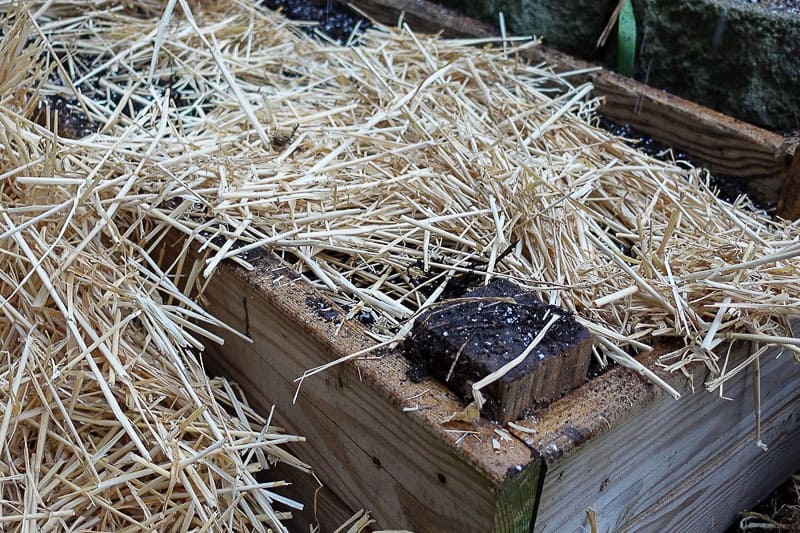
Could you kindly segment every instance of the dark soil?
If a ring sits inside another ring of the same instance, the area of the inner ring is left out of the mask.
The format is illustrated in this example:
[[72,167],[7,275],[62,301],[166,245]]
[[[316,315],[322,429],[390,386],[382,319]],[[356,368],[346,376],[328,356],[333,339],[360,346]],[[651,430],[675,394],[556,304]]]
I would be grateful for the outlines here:
[[337,321],[340,317],[339,311],[332,307],[330,302],[324,298],[308,296],[306,299],[306,305],[315,312],[316,315],[326,322],[330,322]]
[[78,139],[99,131],[101,125],[89,120],[80,108],[75,98],[67,99],[60,96],[45,96],[40,101],[36,122],[45,127],[54,127],[57,119],[59,136],[72,139]]
[[[43,126],[47,124],[47,108],[51,109],[50,124],[54,124],[53,114],[58,114],[59,135],[73,139],[78,139],[97,132],[101,129],[102,124],[90,120],[84,113],[75,97],[66,97],[56,94],[41,94],[36,121]],[[154,86],[160,90],[159,98],[163,96],[169,89],[170,99],[174,106],[188,116],[198,116],[199,107],[189,107],[193,100],[191,87],[186,87],[187,81],[179,83],[176,75],[172,74],[155,81]],[[104,90],[97,81],[103,77],[107,76],[108,72],[100,71],[97,75],[85,81],[76,87],[78,91],[99,104],[113,109],[122,103],[123,94],[113,89]],[[69,54],[79,68],[79,75],[90,71],[95,65],[103,60],[103,56],[91,56],[85,53],[77,54],[58,49],[54,52],[62,59]],[[120,113],[132,119],[145,107],[145,103],[136,99],[129,99]],[[61,78],[58,72],[54,71],[49,80],[50,85],[64,88],[68,86]],[[149,103],[153,101],[153,96],[138,94]],[[210,104],[205,104],[205,111],[210,110]]]
[[[683,152],[675,150],[656,141],[646,134],[626,124],[621,124],[600,115],[597,122],[598,126],[613,134],[629,140],[635,148],[650,156],[663,161],[674,162],[678,165],[688,169],[690,167],[687,163],[702,165],[698,163],[692,163],[691,157]],[[719,175],[710,175],[710,187],[719,198],[732,203],[742,196],[748,196],[747,189],[749,180],[745,178]],[[776,207],[774,202],[759,202],[750,197],[754,207],[772,212]]]
[[589,367],[587,373],[587,379],[591,380],[607,372],[618,365],[614,360],[608,360],[604,365],[596,356],[592,356],[589,363]]
[[597,125],[603,129],[613,134],[630,140],[633,146],[642,152],[663,161],[677,161],[680,165],[680,161],[689,161],[689,156],[682,152],[673,150],[673,149],[656,141],[651,137],[644,133],[637,130],[626,124],[621,124],[610,119],[600,114]]
[[279,10],[288,18],[292,20],[315,22],[319,23],[314,27],[305,28],[305,31],[311,35],[315,35],[315,29],[323,33],[332,39],[342,44],[349,42],[354,31],[363,31],[371,26],[368,20],[358,15],[348,8],[331,0],[322,1],[302,0],[264,0],[263,5],[274,10]]
[[376,317],[374,313],[369,310],[363,309],[355,315],[355,319],[362,323],[364,325],[369,327],[376,323]]
[[[469,292],[462,298],[446,301],[421,315],[401,348],[412,364],[408,377],[417,382],[429,374],[443,381],[466,402],[470,402],[472,384],[509,362],[525,350],[554,313],[566,317],[554,323],[536,350],[505,376],[511,381],[531,372],[543,361],[557,356],[587,337],[589,333],[564,310],[545,304],[510,281],[496,280],[488,285]],[[452,366],[452,375],[447,379]]]

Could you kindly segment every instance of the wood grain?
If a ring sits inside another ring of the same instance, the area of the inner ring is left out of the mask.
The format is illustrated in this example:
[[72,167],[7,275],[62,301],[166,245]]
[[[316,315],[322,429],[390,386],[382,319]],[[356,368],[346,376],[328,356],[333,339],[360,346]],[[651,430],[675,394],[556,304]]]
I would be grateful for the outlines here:
[[[382,526],[417,531],[529,532],[537,501],[541,462],[526,444],[515,438],[493,447],[496,426],[486,420],[464,425],[443,424],[443,420],[463,408],[456,398],[439,383],[428,380],[415,384],[406,379],[407,362],[397,354],[348,361],[304,381],[296,404],[291,401],[297,388],[294,380],[307,370],[373,344],[358,323],[343,323],[328,312],[335,309],[320,294],[269,256],[263,257],[253,273],[229,264],[222,265],[203,296],[206,305],[217,317],[251,337],[252,344],[219,330],[226,344],[207,348],[209,359],[240,384],[255,407],[264,414],[275,404],[277,421],[289,431],[308,437],[308,442],[294,448],[297,455],[314,466],[316,475],[332,492],[320,492],[316,517],[310,507],[297,520],[303,530],[318,519],[323,531],[332,531],[356,510],[367,507]],[[313,494],[318,485],[312,477],[284,471],[301,494]],[[404,413],[404,406],[415,409]]]
[[[773,447],[766,455],[753,444],[753,406],[748,376],[743,375],[725,388],[734,401],[725,401],[703,391],[691,393],[682,375],[661,375],[686,394],[677,402],[640,376],[618,366],[518,424],[497,451],[492,444],[498,426],[486,420],[468,426],[450,426],[441,422],[461,407],[452,394],[430,379],[416,385],[405,378],[407,364],[397,353],[346,362],[304,382],[298,402],[293,405],[294,379],[307,369],[355,351],[370,343],[359,324],[341,323],[329,314],[334,308],[315,291],[269,256],[250,274],[232,265],[224,264],[205,292],[204,302],[220,318],[252,337],[252,344],[227,334],[225,346],[208,348],[210,359],[241,384],[254,406],[265,414],[275,404],[277,420],[290,431],[308,436],[309,441],[294,449],[300,457],[314,465],[326,489],[320,492],[316,512],[311,506],[294,522],[302,531],[317,520],[324,530],[332,530],[358,508],[368,507],[383,526],[422,531],[468,531],[529,532],[535,523],[536,531],[571,531],[581,527],[585,509],[596,508],[603,531],[648,530],[722,531],[733,520],[735,513],[773,489],[782,478],[799,468],[800,414],[799,368],[790,356],[762,358],[762,404],[764,439]],[[280,478],[292,481],[298,494],[311,494],[318,486],[311,476],[282,470]],[[654,368],[658,352],[643,357],[642,363]],[[685,510],[702,506],[702,514]],[[462,440],[461,429],[473,432]]]
[[800,218],[800,144],[796,144],[793,158],[786,178],[783,183],[780,197],[778,201],[778,214],[782,217],[788,220],[795,220]]
[[430,33],[441,33],[446,37],[489,37],[497,35],[497,30],[491,25],[463,15],[433,2],[414,0],[336,0],[341,4],[354,6],[372,19],[388,25],[395,25],[400,18],[407,23],[417,32]]
[[[591,82],[594,86],[593,95],[604,99],[599,111],[613,121],[630,125],[665,145],[684,152],[696,163],[704,166],[720,178],[729,176],[748,180],[744,187],[751,196],[762,202],[777,202],[787,179],[792,150],[782,136],[746,123],[607,70],[544,46],[529,48],[525,53],[530,61],[551,64],[556,71],[580,72],[572,77],[574,83]],[[439,32],[460,36],[484,37],[499,34],[491,25],[460,15],[426,0],[355,0],[354,4],[375,19],[390,25],[395,24],[402,10],[411,27],[420,32]]]
[[[543,359],[525,374],[508,373],[491,386],[493,396],[498,399],[497,420],[502,424],[520,419],[526,411],[537,405],[548,404],[585,382],[591,355],[592,339],[589,333],[569,345],[560,345],[562,352],[548,351]],[[491,373],[487,369],[483,375]]]
[[440,301],[436,306],[421,313],[404,345],[404,350],[415,366],[414,374],[422,372],[443,382],[467,404],[476,398],[475,387],[479,388],[483,402],[481,414],[502,424],[519,419],[524,412],[538,405],[545,405],[562,396],[586,381],[593,339],[589,331],[564,310],[546,304],[511,281],[500,279],[471,290],[458,298]]
[[679,531],[692,532],[723,531],[734,522],[737,513],[760,500],[800,466],[800,392],[795,385],[800,378],[800,368],[789,354],[773,352],[762,357],[761,376],[762,433],[771,448],[767,453],[756,446],[754,437],[755,417],[750,373],[743,373],[724,388],[728,401],[701,390],[692,393],[683,378],[664,375],[674,386],[681,386],[684,395],[678,402],[646,382],[632,383],[621,375],[624,370],[619,368],[591,382],[588,386],[520,424],[528,430],[515,433],[544,454],[548,467],[536,524],[536,531],[573,531],[587,526],[584,513],[587,508],[595,508],[601,531]]

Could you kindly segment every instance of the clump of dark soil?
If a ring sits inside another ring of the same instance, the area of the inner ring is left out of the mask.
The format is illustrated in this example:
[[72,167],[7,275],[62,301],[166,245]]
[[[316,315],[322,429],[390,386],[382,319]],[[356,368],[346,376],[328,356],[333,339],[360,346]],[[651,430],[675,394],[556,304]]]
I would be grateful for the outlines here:
[[306,305],[315,312],[316,315],[326,322],[332,322],[337,320],[340,318],[340,314],[338,310],[332,307],[330,302],[324,298],[308,296],[306,299]]
[[488,285],[471,291],[462,298],[448,300],[423,313],[416,322],[411,334],[404,343],[402,349],[412,364],[407,376],[413,381],[418,381],[429,374],[440,379],[466,402],[472,399],[472,384],[501,367],[522,353],[543,328],[551,316],[558,315],[564,317],[554,323],[539,345],[525,360],[505,376],[512,381],[533,371],[543,361],[556,357],[590,335],[566,311],[542,302],[510,281],[496,280]]
[[72,139],[78,139],[99,131],[101,125],[90,120],[80,108],[76,98],[69,99],[59,96],[47,96],[40,100],[36,120],[41,125],[53,128],[57,122],[59,136]]
[[315,35],[315,28],[340,44],[347,43],[355,31],[363,31],[372,26],[368,20],[358,15],[348,8],[329,0],[325,2],[315,2],[311,0],[264,0],[263,5],[274,10],[280,10],[288,19],[303,21],[317,22],[317,26],[305,28],[308,34]]

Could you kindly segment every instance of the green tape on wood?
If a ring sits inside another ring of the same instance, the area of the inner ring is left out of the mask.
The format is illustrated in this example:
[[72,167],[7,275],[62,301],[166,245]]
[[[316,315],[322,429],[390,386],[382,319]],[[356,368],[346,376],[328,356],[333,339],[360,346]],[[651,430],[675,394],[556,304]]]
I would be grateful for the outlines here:
[[634,73],[636,42],[636,22],[631,0],[624,0],[618,19],[618,68],[620,73],[626,76],[632,77]]
[[498,489],[492,533],[531,533],[533,530],[546,468],[545,461],[540,457],[523,466],[519,471],[509,471],[508,477]]

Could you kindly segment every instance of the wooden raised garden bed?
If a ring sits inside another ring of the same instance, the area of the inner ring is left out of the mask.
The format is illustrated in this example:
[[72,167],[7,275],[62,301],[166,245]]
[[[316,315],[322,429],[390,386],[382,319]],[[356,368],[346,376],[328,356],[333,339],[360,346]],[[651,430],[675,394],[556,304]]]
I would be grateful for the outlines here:
[[[409,382],[405,357],[396,353],[345,362],[303,382],[296,403],[297,377],[307,370],[373,345],[358,323],[336,324],[342,314],[319,293],[271,257],[263,257],[253,273],[226,263],[210,282],[205,298],[217,317],[253,338],[252,344],[224,332],[225,345],[209,347],[210,364],[235,378],[258,408],[268,412],[274,403],[279,423],[309,439],[297,452],[312,465],[325,487],[320,491],[316,513],[310,508],[302,517],[311,524],[318,518],[324,530],[348,518],[346,510],[369,505],[380,526],[418,531],[522,532],[535,531],[573,531],[587,524],[585,510],[595,509],[600,531],[712,531],[728,527],[740,510],[762,498],[800,466],[799,367],[790,355],[765,354],[761,368],[761,439],[771,446],[767,454],[755,445],[752,373],[743,374],[726,388],[727,401],[701,390],[691,393],[682,374],[659,374],[685,394],[677,401],[648,380],[619,366],[523,420],[506,434],[499,425],[483,418],[472,424],[442,424],[442,420],[463,409],[457,398],[437,381]],[[296,475],[291,478],[300,494],[317,486],[307,475]],[[654,365],[656,353],[644,357],[643,364]]]
[[[800,163],[791,161],[796,157],[800,160],[800,151],[795,150],[797,142],[638,82],[553,49],[540,46],[528,50],[529,59],[535,62],[545,62],[561,72],[575,72],[575,83],[590,81],[594,87],[594,95],[604,98],[599,112],[613,121],[630,126],[665,145],[684,152],[715,174],[745,180],[744,188],[751,197],[763,202],[777,203],[779,213],[786,218],[795,219],[800,217]],[[492,26],[448,10],[433,2],[412,0],[358,0],[350,3],[377,20],[392,26],[402,13],[416,31],[439,32],[452,37],[482,37],[498,35],[498,30]]]
[[[800,389],[800,368],[789,354],[765,353],[760,363],[760,440],[770,446],[766,453],[755,444],[756,402],[752,390],[753,366],[725,385],[726,400],[701,391],[693,392],[683,374],[657,373],[665,382],[683,394],[678,401],[645,378],[618,366],[510,425],[504,427],[484,418],[464,422],[451,419],[464,405],[437,380],[409,381],[407,360],[396,352],[378,352],[350,359],[302,382],[299,391],[296,379],[307,370],[365,350],[375,344],[360,323],[342,320],[343,311],[271,255],[249,260],[256,268],[250,272],[225,262],[205,289],[204,302],[218,318],[251,338],[252,343],[220,330],[224,346],[208,346],[208,365],[234,377],[253,404],[266,413],[274,404],[277,420],[291,432],[305,435],[309,440],[296,452],[311,464],[323,485],[315,505],[295,518],[301,528],[318,521],[323,531],[329,531],[362,506],[368,506],[381,527],[419,531],[508,532],[589,530],[593,521],[600,531],[715,531],[731,525],[738,511],[759,500],[800,466]],[[747,188],[761,200],[778,201],[781,214],[797,216],[798,159],[783,138],[544,48],[530,48],[529,60],[550,62],[594,84],[595,94],[605,99],[600,112],[683,151],[721,175],[747,179]],[[446,30],[463,35],[484,35],[492,29],[421,2],[362,1],[355,4],[374,17],[390,23],[402,9],[417,30]],[[312,477],[285,473],[300,494],[317,489]],[[673,347],[668,345],[639,359],[653,369],[659,354]],[[732,362],[743,361],[748,352],[731,355]],[[162,261],[166,261],[174,249],[166,245]]]
[[[380,527],[421,532],[704,531],[720,530],[800,466],[800,343],[795,337],[800,294],[800,226],[752,207],[743,196],[731,204],[717,197],[707,171],[645,154],[594,126],[599,95],[603,112],[681,150],[722,176],[732,176],[786,217],[796,215],[799,156],[783,139],[542,48],[528,38],[470,38],[468,43],[441,40],[409,30],[347,31],[348,48],[255,3],[175,1],[91,9],[69,2],[24,3],[4,11],[2,125],[4,367],[2,525],[5,530],[163,530],[334,531],[363,507]],[[493,30],[426,2],[359,2],[359,6],[389,23],[402,11],[416,29],[485,36]],[[350,533],[363,531],[371,518],[362,513]],[[238,381],[208,378],[206,367]]]

